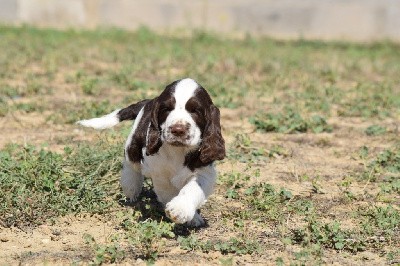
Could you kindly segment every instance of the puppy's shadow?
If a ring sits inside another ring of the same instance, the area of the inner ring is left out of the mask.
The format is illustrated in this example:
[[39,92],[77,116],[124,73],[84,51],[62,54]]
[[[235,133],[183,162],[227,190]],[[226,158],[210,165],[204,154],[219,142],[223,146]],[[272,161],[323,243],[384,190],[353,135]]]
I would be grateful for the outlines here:
[[124,199],[119,200],[119,202],[122,206],[134,208],[136,210],[140,211],[142,215],[139,221],[144,221],[150,218],[151,219],[160,222],[167,219],[164,212],[162,204],[158,202],[155,192],[151,188],[146,186],[142,190],[141,194],[138,197],[136,201],[132,202],[128,200]]
[[[172,222],[165,214],[164,208],[162,204],[158,202],[157,197],[155,193],[150,185],[145,185],[143,188],[141,193],[136,201],[132,202],[125,199],[120,199],[119,204],[123,206],[133,208],[141,212],[142,216],[140,217],[139,221],[144,221],[150,219],[157,221],[157,222],[166,221]],[[189,236],[193,231],[196,232],[204,228],[208,228],[208,222],[209,221],[205,220],[206,224],[201,227],[190,227],[186,225],[180,224],[175,224],[174,228],[174,232],[176,236]]]

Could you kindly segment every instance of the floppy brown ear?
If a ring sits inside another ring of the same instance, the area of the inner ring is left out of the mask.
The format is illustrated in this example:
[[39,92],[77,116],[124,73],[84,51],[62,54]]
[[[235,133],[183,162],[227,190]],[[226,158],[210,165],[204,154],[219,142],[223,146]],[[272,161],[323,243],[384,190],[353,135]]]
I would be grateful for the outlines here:
[[146,155],[151,155],[157,153],[159,149],[162,145],[161,136],[161,132],[159,126],[158,119],[159,107],[159,103],[158,98],[155,98],[152,103],[151,112],[150,123],[148,132],[147,136]]
[[200,161],[206,164],[210,163],[216,160],[220,160],[224,159],[225,155],[225,142],[223,138],[221,133],[220,118],[220,114],[219,110],[216,106],[212,105],[206,112],[205,116],[207,123],[204,130],[203,134],[202,143],[200,147]]

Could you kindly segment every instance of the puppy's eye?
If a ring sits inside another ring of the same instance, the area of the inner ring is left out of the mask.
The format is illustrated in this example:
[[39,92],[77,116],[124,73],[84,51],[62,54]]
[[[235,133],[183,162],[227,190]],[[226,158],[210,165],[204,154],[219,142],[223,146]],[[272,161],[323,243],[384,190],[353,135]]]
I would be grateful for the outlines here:
[[163,107],[159,110],[164,113],[171,112],[173,109],[170,107]]
[[201,114],[201,110],[197,108],[195,108],[188,110],[190,112],[188,113],[200,115]]

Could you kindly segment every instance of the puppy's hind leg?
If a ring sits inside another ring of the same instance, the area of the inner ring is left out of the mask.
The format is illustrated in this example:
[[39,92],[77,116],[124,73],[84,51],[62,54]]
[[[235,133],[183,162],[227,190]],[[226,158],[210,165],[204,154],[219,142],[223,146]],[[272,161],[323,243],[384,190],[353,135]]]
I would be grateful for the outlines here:
[[134,164],[128,161],[124,160],[120,183],[123,191],[126,197],[132,202],[136,201],[137,198],[141,192],[143,185],[143,180],[144,180],[143,176],[140,171],[140,169],[135,169],[135,168]]

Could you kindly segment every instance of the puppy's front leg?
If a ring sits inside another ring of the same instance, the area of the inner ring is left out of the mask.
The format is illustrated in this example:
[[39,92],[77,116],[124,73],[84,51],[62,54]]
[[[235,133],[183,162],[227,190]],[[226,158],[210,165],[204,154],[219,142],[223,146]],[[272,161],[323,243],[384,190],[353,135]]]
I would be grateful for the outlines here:
[[140,171],[140,169],[136,169],[141,166],[135,166],[132,162],[125,160],[124,159],[120,182],[123,191],[126,197],[132,202],[136,201],[137,198],[142,190],[144,178]]
[[204,204],[207,198],[211,194],[215,181],[215,174],[214,170],[211,176],[209,172],[205,177],[200,174],[196,176],[191,178],[182,188],[177,196],[173,198],[170,202],[166,204],[166,213],[168,217],[172,220],[177,223],[187,223],[192,226],[199,226],[204,225],[204,221],[200,215],[195,211],[198,209]]

